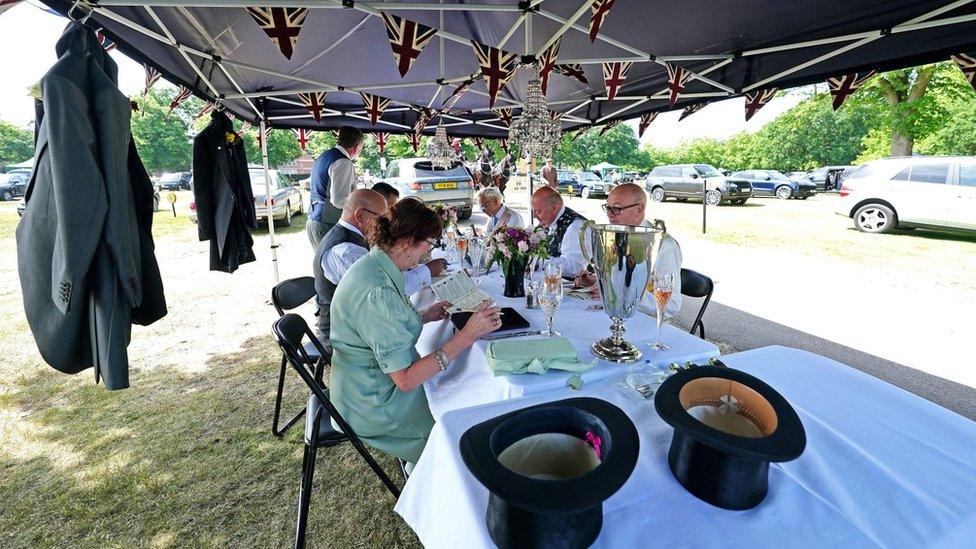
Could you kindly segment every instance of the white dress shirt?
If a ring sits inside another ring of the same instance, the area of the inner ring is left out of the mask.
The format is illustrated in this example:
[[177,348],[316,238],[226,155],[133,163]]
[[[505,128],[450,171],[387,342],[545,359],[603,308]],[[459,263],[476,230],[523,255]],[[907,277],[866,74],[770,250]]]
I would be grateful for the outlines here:
[[505,226],[515,228],[523,228],[525,225],[522,216],[514,210],[509,208],[503,204],[494,216],[489,217],[485,227],[485,234],[489,234],[497,228],[500,222],[508,215]]
[[344,205],[349,195],[355,188],[357,181],[355,171],[355,165],[346,149],[336,144],[335,148],[342,152],[345,158],[340,158],[334,161],[329,167],[328,171],[330,182],[330,202],[336,207],[341,209]]
[[[565,233],[560,246],[563,276],[575,278],[585,268],[588,263],[584,258],[580,245],[579,236],[580,230],[585,220],[577,218],[570,224]],[[548,234],[555,234],[555,226],[556,222],[565,212],[565,206],[563,206],[552,223],[546,227]]]
[[[333,247],[322,256],[321,263],[325,278],[337,286],[345,272],[360,258],[368,254],[368,249],[350,242],[343,242]],[[425,265],[419,265],[414,268],[404,272],[405,284],[405,291],[408,295],[416,292],[426,285],[429,286],[431,282],[431,274],[429,268]],[[357,228],[341,218],[337,224],[362,236],[362,232]]]

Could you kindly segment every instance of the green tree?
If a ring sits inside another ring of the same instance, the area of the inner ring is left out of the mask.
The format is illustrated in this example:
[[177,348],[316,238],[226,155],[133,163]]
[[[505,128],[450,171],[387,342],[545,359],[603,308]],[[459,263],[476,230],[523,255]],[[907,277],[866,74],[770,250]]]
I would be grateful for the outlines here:
[[19,163],[30,159],[33,154],[33,133],[29,130],[21,128],[6,122],[0,121],[0,167],[14,163]]
[[647,159],[638,154],[638,141],[633,128],[626,124],[619,124],[601,136],[599,129],[590,129],[574,140],[572,138],[573,132],[567,132],[563,136],[560,144],[554,152],[554,161],[559,165],[566,165],[584,170],[590,166],[604,161],[621,166],[632,166],[645,163]]
[[[297,140],[291,129],[273,129],[269,132],[268,147],[269,167],[273,169],[289,162],[301,156],[301,150]],[[246,156],[249,163],[258,164],[263,164],[263,156],[257,140],[259,129],[252,126],[243,136]]]
[[176,89],[168,86],[153,88],[145,97],[139,96],[131,98],[139,104],[139,112],[133,112],[130,125],[132,135],[142,160],[149,172],[157,173],[165,171],[189,171],[192,161],[192,132],[188,131],[193,119],[203,106],[203,102],[195,98],[185,101],[167,116],[170,104],[176,93]]

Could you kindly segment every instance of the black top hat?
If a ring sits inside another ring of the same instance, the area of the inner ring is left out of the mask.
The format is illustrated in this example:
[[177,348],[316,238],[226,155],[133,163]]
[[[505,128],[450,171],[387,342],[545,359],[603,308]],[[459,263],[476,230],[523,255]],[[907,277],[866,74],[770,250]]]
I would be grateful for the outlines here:
[[659,416],[675,429],[668,457],[670,468],[676,479],[692,494],[711,504],[728,509],[747,509],[758,505],[765,497],[768,486],[768,463],[793,460],[803,453],[806,443],[805,432],[798,416],[786,400],[774,389],[759,379],[744,372],[723,367],[701,366],[678,372],[664,382],[655,395],[655,407]]
[[[486,521],[492,539],[499,547],[586,547],[595,540],[602,526],[602,502],[618,490],[629,477],[636,463],[639,447],[637,432],[633,424],[623,411],[608,402],[592,398],[573,398],[514,411],[473,426],[460,439],[460,451],[464,462],[472,473],[490,492]],[[533,451],[523,452],[526,447],[531,447]]]

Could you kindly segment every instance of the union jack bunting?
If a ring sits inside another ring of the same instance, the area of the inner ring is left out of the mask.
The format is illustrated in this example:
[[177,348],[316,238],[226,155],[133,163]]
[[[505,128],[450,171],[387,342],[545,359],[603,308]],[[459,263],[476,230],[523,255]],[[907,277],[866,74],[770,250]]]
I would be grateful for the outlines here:
[[624,83],[626,79],[626,75],[633,63],[629,62],[616,62],[612,63],[603,63],[603,67],[604,81],[608,96],[608,100],[613,101],[619,89]]
[[204,116],[212,111],[215,107],[215,103],[208,101],[201,110],[194,118],[194,121]]
[[502,122],[508,128],[511,124],[513,116],[511,108],[505,108],[503,109],[498,109],[493,111],[498,117],[500,122]]
[[470,78],[463,81],[451,94],[443,104],[443,109],[450,110],[460,98],[470,87],[477,79],[479,75],[476,74]]
[[693,74],[681,67],[666,63],[666,67],[668,75],[669,107],[674,105],[690,79],[692,78]]
[[427,124],[435,114],[432,108],[422,107],[417,108],[418,114],[418,118],[413,128],[414,133],[420,135],[426,127]]
[[690,105],[685,107],[678,119],[679,122],[685,118],[697,112],[706,106],[706,103],[697,103],[699,104]]
[[746,94],[745,97],[745,120],[748,121],[752,118],[755,113],[764,106],[774,97],[778,90],[778,88],[770,88],[764,90]]
[[373,134],[380,153],[383,154],[385,149],[388,134],[383,132],[378,132]]
[[149,90],[161,77],[161,73],[157,70],[148,64],[144,64],[145,72],[146,72],[145,79],[145,86],[143,95],[146,96]]
[[0,15],[6,11],[22,1],[23,0],[0,0]]
[[592,12],[589,25],[589,36],[591,43],[595,41],[604,22],[614,4],[615,0],[593,0],[591,4],[591,10]]
[[479,152],[483,150],[484,146],[484,142],[483,138],[478,137],[474,137],[473,140],[477,149],[479,150]]
[[191,90],[185,87],[186,86],[181,86],[177,94],[173,99],[170,104],[164,119],[168,118],[169,114],[191,95]]
[[615,120],[604,125],[600,131],[598,135],[602,136],[611,129],[615,127],[620,124],[621,120]]
[[503,138],[499,138],[497,141],[504,152],[507,154],[509,153],[509,146],[508,139]]
[[584,84],[588,84],[588,80],[581,64],[556,64],[554,67],[555,72],[559,74],[573,78]]
[[839,109],[849,96],[853,94],[858,89],[869,79],[874,75],[876,71],[871,71],[864,73],[854,73],[837,77],[832,77],[827,79],[827,83],[833,98],[832,104],[833,110]]
[[96,31],[96,36],[99,43],[106,52],[110,51],[116,48],[116,44],[110,39],[100,30]]
[[550,47],[546,49],[538,59],[541,90],[544,96],[547,92],[547,88],[550,75],[556,66],[556,61],[561,40],[560,36]]
[[418,153],[421,138],[420,134],[416,133],[411,133],[409,136],[410,143],[415,154]]
[[656,112],[650,112],[646,113],[640,117],[638,128],[638,137],[640,138],[655,119],[659,114]]
[[561,120],[565,113],[558,113],[555,111],[550,110],[550,118],[555,121],[561,121]]
[[299,93],[299,99],[307,109],[310,114],[317,122],[321,122],[322,112],[325,100],[326,92],[312,92],[308,93]]
[[385,11],[381,13],[389,39],[400,76],[404,77],[425,46],[436,34],[437,30],[422,24],[390,14]]
[[976,89],[976,57],[970,54],[962,53],[951,55],[951,58],[962,72],[971,85]]
[[592,126],[582,126],[573,132],[571,137],[571,141],[577,140],[580,136],[588,131]]
[[296,128],[292,130],[299,144],[301,150],[304,152],[306,151],[311,132],[305,129],[298,129]]
[[363,100],[365,109],[369,117],[371,124],[375,126],[390,102],[390,99],[386,99],[375,95],[359,92]]
[[244,121],[241,127],[237,133],[242,134],[248,131],[251,127],[251,123],[248,121]]
[[277,46],[281,52],[287,59],[291,59],[297,42],[297,38],[308,13],[308,8],[287,8],[247,7],[247,10],[258,25]]
[[472,40],[472,46],[481,69],[481,73],[485,81],[489,97],[489,108],[492,108],[496,98],[505,85],[513,77],[519,57],[518,53],[509,53],[494,47],[485,46]]

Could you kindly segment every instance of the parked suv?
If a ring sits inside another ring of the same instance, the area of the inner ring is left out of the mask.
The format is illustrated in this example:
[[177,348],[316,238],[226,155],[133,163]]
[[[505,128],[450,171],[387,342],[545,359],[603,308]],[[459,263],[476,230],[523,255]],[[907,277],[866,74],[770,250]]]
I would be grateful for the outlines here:
[[401,197],[412,196],[419,198],[429,205],[440,204],[452,206],[457,210],[459,219],[463,220],[471,217],[474,199],[474,185],[470,174],[460,163],[456,163],[449,169],[435,168],[427,158],[406,158],[392,161],[388,167],[385,176],[382,180],[398,189]]
[[791,198],[804,199],[817,194],[817,187],[814,183],[792,180],[777,170],[748,170],[732,173],[731,178],[746,180],[751,184],[754,196],[773,196],[786,201]]
[[587,171],[557,173],[558,184],[560,192],[565,192],[571,196],[576,195],[586,198],[601,196],[607,196],[613,185],[600,179],[595,173]]
[[18,197],[24,196],[30,179],[30,174],[21,172],[14,172],[10,173],[0,174],[0,200],[5,201],[11,201]]
[[749,181],[724,176],[709,164],[685,164],[683,165],[668,165],[655,167],[645,180],[645,186],[654,201],[660,202],[672,197],[680,201],[691,199],[702,199],[703,192],[707,205],[718,205],[723,203],[742,204],[754,195]]
[[844,179],[835,212],[853,219],[855,227],[862,232],[883,233],[896,228],[928,228],[976,231],[976,157],[914,157],[879,160],[862,165]]

